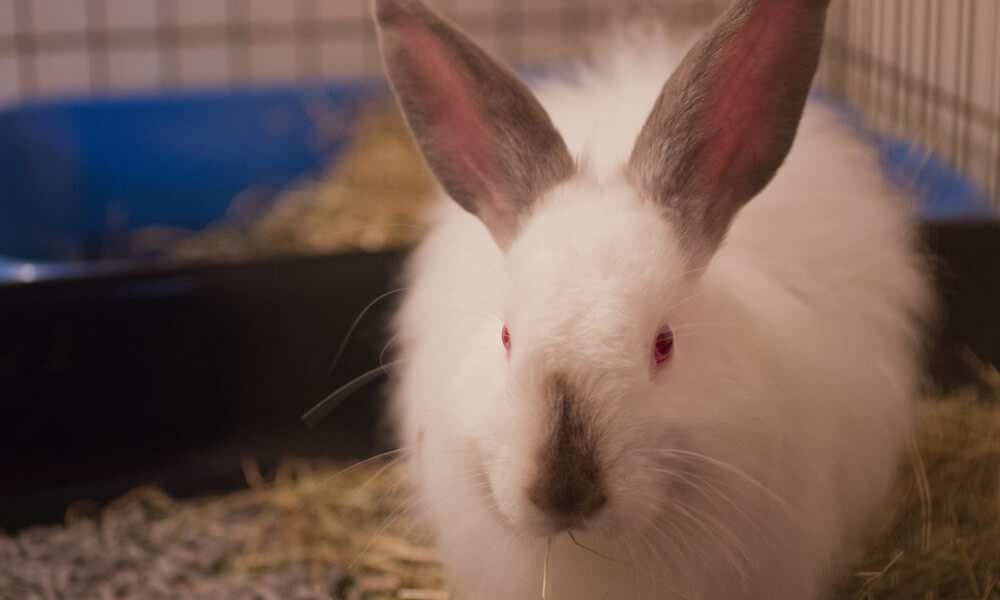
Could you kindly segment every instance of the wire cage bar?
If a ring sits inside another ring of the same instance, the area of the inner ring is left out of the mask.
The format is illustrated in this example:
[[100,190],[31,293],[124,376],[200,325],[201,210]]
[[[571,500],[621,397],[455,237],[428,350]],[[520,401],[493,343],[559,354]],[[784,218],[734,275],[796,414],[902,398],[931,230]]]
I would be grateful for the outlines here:
[[[369,0],[9,0],[0,0],[0,104],[60,95],[97,94],[127,90],[167,90],[181,87],[240,85],[265,82],[308,80],[374,73],[380,70],[373,32],[368,15]],[[923,144],[973,179],[999,207],[1000,198],[1000,0],[832,0],[824,58],[816,83],[861,111],[875,128]],[[516,65],[555,62],[575,54],[589,34],[598,32],[613,18],[634,10],[654,7],[670,18],[711,15],[726,0],[435,0],[435,4],[472,32],[488,49]]]
[[862,111],[876,129],[914,140],[941,156],[978,183],[995,204],[1000,205],[1000,22],[1000,1],[990,0],[835,0],[830,13],[825,54],[818,77],[819,84]]

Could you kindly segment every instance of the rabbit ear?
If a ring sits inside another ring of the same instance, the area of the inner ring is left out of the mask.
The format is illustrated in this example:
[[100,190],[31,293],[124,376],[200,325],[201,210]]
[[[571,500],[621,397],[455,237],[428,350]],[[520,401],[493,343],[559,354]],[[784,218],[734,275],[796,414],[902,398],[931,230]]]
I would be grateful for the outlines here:
[[482,220],[500,245],[505,248],[517,233],[518,221],[538,196],[573,173],[574,163],[564,142],[538,100],[516,76],[485,53],[456,28],[417,0],[374,0],[374,13],[385,67],[394,90],[425,159],[452,198]]
[[709,33],[695,45],[666,84],[640,134],[628,165],[628,175],[641,192],[660,203],[678,228],[683,242],[696,256],[696,261],[707,261],[720,244],[735,213],[768,183],[790,150],[818,62],[828,0],[737,0],[716,22]]

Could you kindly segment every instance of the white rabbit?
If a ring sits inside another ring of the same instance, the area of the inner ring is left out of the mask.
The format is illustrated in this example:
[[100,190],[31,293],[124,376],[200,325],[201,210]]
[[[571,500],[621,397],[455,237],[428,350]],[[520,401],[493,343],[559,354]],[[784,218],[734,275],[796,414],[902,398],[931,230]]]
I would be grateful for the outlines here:
[[880,510],[907,438],[918,379],[921,324],[933,305],[906,200],[882,181],[874,149],[860,140],[825,106],[805,102],[820,52],[827,0],[738,0],[688,52],[662,34],[621,35],[571,81],[540,83],[536,95],[443,18],[417,0],[374,0],[374,11],[387,73],[425,157],[451,199],[439,203],[431,232],[411,259],[407,294],[397,319],[400,366],[393,413],[401,445],[412,451],[407,467],[420,515],[431,527],[457,597],[472,600],[541,599],[543,571],[549,600],[629,600],[650,598],[807,600],[825,597]]

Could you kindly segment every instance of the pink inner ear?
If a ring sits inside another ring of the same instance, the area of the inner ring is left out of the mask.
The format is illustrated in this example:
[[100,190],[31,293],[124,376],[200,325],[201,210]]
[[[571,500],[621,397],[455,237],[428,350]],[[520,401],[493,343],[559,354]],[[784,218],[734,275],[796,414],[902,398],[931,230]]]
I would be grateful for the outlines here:
[[440,40],[420,24],[410,19],[402,19],[398,25],[399,45],[396,50],[400,62],[408,66],[407,78],[415,87],[415,96],[427,121],[426,133],[436,147],[441,159],[451,162],[456,168],[450,169],[454,175],[460,177],[475,177],[494,202],[499,200],[497,169],[491,150],[491,133],[476,97],[478,91],[471,77],[448,52]]
[[711,132],[707,155],[702,157],[700,171],[704,183],[714,187],[733,177],[753,177],[754,164],[767,160],[767,154],[775,151],[771,145],[774,128],[785,126],[783,118],[789,111],[785,104],[789,83],[798,80],[795,70],[800,69],[801,44],[797,42],[801,35],[811,35],[810,15],[804,15],[803,10],[816,10],[802,6],[801,0],[760,0],[747,17],[747,21],[724,48],[710,88],[710,94],[701,125]]

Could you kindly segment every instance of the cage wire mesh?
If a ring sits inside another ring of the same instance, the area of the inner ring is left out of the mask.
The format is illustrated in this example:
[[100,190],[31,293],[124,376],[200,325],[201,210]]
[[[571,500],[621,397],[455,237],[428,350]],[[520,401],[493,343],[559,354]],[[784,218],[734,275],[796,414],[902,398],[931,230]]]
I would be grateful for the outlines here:
[[1000,0],[835,0],[831,8],[825,52],[817,83],[862,111],[874,128],[917,142],[944,158],[980,185],[996,206],[1000,203]]
[[[377,72],[380,68],[366,0],[0,0],[0,103],[65,94],[316,79]],[[875,128],[923,144],[977,182],[997,206],[1000,201],[1000,0],[832,0],[825,54],[816,83],[861,111]],[[563,60],[576,52],[587,35],[601,30],[611,19],[654,7],[668,19],[698,19],[717,11],[727,0],[434,0],[434,4],[456,19],[490,50],[514,64],[536,64]]]

